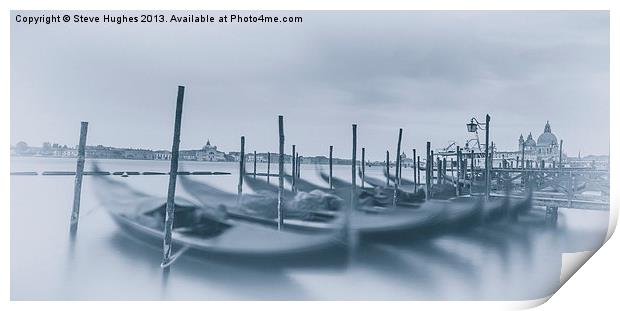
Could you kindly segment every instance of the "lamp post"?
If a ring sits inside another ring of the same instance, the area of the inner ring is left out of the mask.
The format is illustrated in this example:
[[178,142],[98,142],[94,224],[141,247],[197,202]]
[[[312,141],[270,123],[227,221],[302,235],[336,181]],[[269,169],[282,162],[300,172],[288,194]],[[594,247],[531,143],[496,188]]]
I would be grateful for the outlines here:
[[485,123],[481,123],[475,118],[471,118],[470,123],[466,124],[468,132],[477,132],[478,128],[485,129],[485,200],[488,200],[490,191],[490,176],[489,153],[489,133],[490,117],[487,113]]

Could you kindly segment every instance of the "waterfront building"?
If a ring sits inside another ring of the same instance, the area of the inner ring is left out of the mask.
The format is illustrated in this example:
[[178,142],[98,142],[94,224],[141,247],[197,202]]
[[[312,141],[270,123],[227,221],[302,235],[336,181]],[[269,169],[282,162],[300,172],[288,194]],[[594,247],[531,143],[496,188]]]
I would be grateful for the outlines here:
[[219,161],[224,161],[226,160],[225,155],[225,153],[217,150],[217,146],[211,144],[209,140],[207,140],[206,144],[200,150],[196,150],[196,152],[195,156],[197,161],[212,161],[210,162]]
[[154,159],[153,152],[152,150],[142,149],[123,149],[122,152],[122,158],[126,159],[145,160],[152,160]]
[[[529,135],[525,141],[522,134],[519,139],[518,150],[519,151],[525,150],[525,160],[533,160],[539,162],[544,161],[550,165],[554,162],[559,162],[560,154],[560,150],[559,141],[555,134],[552,131],[549,121],[546,122],[543,132],[538,137],[535,142],[530,131]],[[566,154],[562,156],[566,159]]]
[[153,152],[153,156],[155,160],[170,160],[171,158],[171,152],[166,150],[158,150]]
[[[120,154],[114,150],[114,148],[101,145],[95,146],[85,146],[85,156],[88,158],[114,158],[120,156]],[[73,157],[73,156],[77,157],[78,146],[62,153],[69,157]]]

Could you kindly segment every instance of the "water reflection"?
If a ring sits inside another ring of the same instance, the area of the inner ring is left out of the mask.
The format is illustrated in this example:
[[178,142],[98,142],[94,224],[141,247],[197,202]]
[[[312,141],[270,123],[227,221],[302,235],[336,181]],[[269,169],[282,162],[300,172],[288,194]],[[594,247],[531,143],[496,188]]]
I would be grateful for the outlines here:
[[174,299],[176,293],[184,287],[180,284],[188,278],[195,279],[206,284],[211,284],[223,289],[236,293],[241,297],[253,297],[257,299],[271,299],[276,292],[288,297],[292,295],[300,299],[304,298],[299,286],[292,280],[286,276],[285,269],[277,263],[271,263],[267,261],[260,261],[234,260],[242,258],[226,258],[216,257],[212,258],[198,257],[192,254],[179,258],[173,265],[166,269],[161,269],[159,265],[162,256],[161,250],[153,248],[132,239],[123,233],[115,233],[109,241],[110,245],[133,260],[139,265],[146,265],[155,273],[162,273],[162,296],[168,299]]

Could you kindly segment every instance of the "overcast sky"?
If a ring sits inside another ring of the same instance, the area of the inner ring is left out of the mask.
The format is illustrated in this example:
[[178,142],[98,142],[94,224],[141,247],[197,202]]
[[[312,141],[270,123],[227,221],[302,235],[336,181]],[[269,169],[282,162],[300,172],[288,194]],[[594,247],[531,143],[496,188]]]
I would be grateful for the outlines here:
[[[358,123],[358,145],[366,147],[369,159],[383,159],[386,148],[395,151],[399,126],[404,129],[403,148],[409,156],[411,148],[423,149],[429,139],[435,147],[445,147],[452,139],[463,145],[468,136],[465,125],[473,115],[482,121],[486,112],[492,116],[491,135],[500,150],[516,150],[518,137],[531,131],[536,140],[547,120],[569,154],[609,154],[609,13],[605,12],[263,12],[275,16],[303,16],[303,24],[72,24],[36,25],[16,24],[14,11],[11,28],[11,144],[22,141],[39,146],[44,140],[73,146],[78,142],[80,120],[89,121],[88,145],[170,149],[177,85],[186,85],[181,144],[182,149],[198,149],[209,139],[223,151],[239,150],[239,136],[246,135],[246,150],[276,151],[278,144],[277,114],[285,115],[286,150],[290,152],[290,144],[296,144],[301,155],[327,155],[329,145],[334,145],[336,157],[350,157],[351,123]],[[216,17],[224,13],[208,12]],[[90,13],[101,17],[105,12]]]

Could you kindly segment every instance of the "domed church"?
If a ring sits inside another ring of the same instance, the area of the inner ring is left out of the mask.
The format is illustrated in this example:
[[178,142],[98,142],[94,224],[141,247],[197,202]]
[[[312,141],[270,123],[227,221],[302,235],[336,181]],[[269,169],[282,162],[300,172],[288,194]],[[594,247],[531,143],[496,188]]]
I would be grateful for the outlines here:
[[552,133],[549,121],[546,122],[543,133],[539,135],[535,142],[530,131],[529,135],[525,141],[522,134],[519,139],[519,150],[525,149],[526,159],[539,160],[537,161],[544,160],[548,163],[552,161],[559,161],[560,149],[557,137]]

